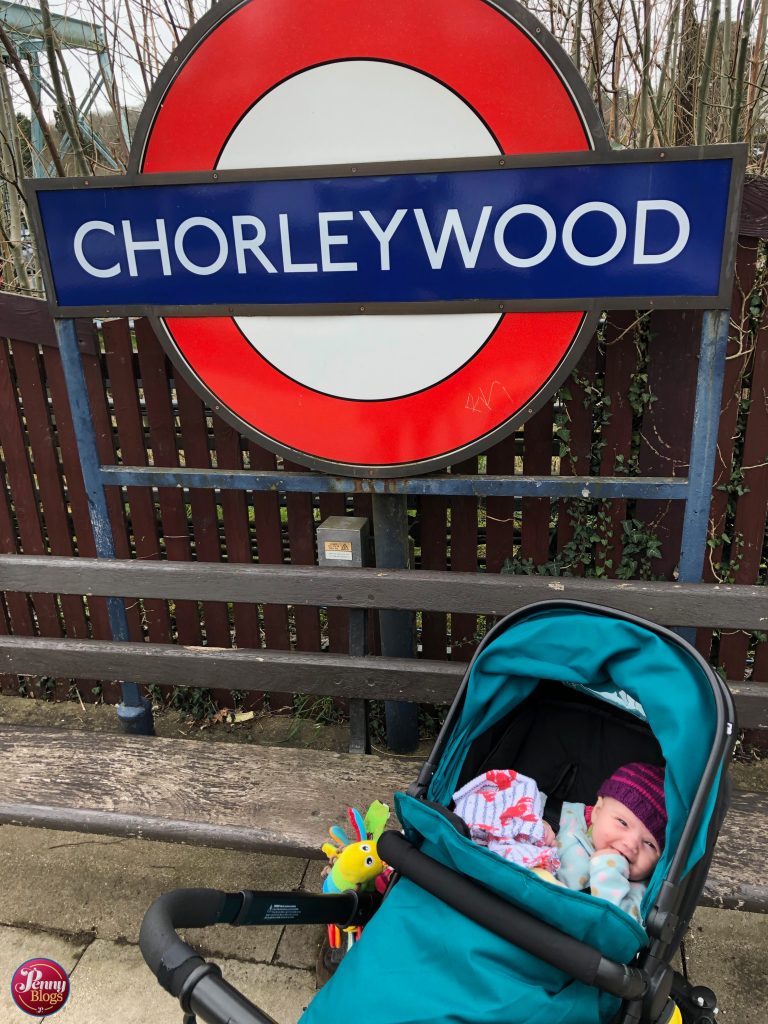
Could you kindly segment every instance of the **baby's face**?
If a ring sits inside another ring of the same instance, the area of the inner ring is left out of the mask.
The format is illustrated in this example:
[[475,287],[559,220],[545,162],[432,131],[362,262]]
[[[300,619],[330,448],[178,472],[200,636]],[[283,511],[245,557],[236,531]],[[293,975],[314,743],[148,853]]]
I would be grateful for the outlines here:
[[629,864],[629,880],[640,881],[649,877],[660,857],[660,851],[657,843],[653,836],[635,814],[619,801],[611,797],[604,796],[599,798],[592,812],[592,839],[596,851],[612,850],[623,856]]

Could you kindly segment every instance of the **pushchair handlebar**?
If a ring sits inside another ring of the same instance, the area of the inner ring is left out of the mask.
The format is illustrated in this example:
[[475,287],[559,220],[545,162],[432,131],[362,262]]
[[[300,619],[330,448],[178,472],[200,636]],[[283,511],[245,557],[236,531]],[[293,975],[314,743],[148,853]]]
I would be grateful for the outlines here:
[[275,1024],[274,1020],[246,999],[223,979],[218,967],[208,963],[177,935],[176,928],[205,927],[220,923],[235,923],[242,909],[243,894],[201,889],[178,889],[163,895],[155,900],[145,915],[140,929],[139,944],[145,960],[163,988],[179,999],[184,1010],[198,1015],[205,1021],[236,1021],[240,1024]]
[[222,978],[219,968],[207,962],[176,934],[178,928],[200,928],[220,924],[241,926],[322,923],[340,923],[342,927],[364,924],[371,916],[381,899],[378,893],[361,893],[350,891],[338,894],[317,894],[277,891],[247,891],[232,893],[200,888],[196,889],[178,889],[164,894],[154,901],[145,915],[140,929],[139,944],[145,960],[163,988],[178,999],[187,1015],[192,1013],[210,1024],[276,1024],[275,1020],[248,1000]]
[[483,927],[543,961],[563,971],[585,984],[596,987],[625,1000],[640,1000],[648,990],[649,980],[645,971],[606,959],[599,951],[545,923],[527,912],[500,900],[485,888],[416,849],[400,832],[388,831],[379,840],[378,849],[381,856],[394,870]]

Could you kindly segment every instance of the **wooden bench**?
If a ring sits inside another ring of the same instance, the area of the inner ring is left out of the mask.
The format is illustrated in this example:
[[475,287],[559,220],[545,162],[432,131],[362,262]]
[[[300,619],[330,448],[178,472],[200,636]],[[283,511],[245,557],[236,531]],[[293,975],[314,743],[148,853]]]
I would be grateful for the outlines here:
[[[0,822],[175,841],[318,858],[328,825],[342,821],[346,807],[384,799],[416,779],[417,763],[402,758],[130,736],[0,727]],[[367,608],[426,609],[500,616],[535,601],[558,598],[588,601],[643,615],[665,625],[764,629],[768,620],[768,596],[762,587],[623,582],[366,569],[332,569],[0,556],[0,576],[4,590],[105,596],[183,598]],[[193,648],[169,645],[0,636],[0,672],[207,686],[444,703],[451,702],[465,671],[463,663],[243,649]],[[703,896],[704,904],[768,913],[768,795],[735,791]],[[732,684],[742,727],[768,727],[768,685]]]

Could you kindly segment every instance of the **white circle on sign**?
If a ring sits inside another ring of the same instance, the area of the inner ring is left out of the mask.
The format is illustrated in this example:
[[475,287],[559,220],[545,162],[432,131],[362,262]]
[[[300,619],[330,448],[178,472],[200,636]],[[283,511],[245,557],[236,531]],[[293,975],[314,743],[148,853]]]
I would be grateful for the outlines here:
[[[254,104],[233,129],[215,166],[220,169],[314,165],[495,155],[501,150],[480,116],[457,94],[432,77],[400,64],[371,60],[344,60],[312,67],[283,81]],[[356,316],[316,316],[234,317],[236,324],[252,346],[276,369],[305,387],[334,397],[374,401],[401,397],[431,387],[458,370],[482,348],[502,318],[495,314],[404,315]]]

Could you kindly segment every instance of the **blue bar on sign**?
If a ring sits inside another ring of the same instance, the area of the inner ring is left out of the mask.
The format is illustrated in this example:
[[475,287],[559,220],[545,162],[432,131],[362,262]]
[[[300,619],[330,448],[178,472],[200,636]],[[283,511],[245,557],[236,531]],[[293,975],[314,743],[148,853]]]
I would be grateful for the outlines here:
[[133,186],[38,191],[37,196],[58,307],[176,307],[370,303],[414,303],[471,300],[575,300],[607,299],[640,296],[717,296],[719,292],[733,160],[716,159],[525,167],[289,180],[148,184],[150,177]]

